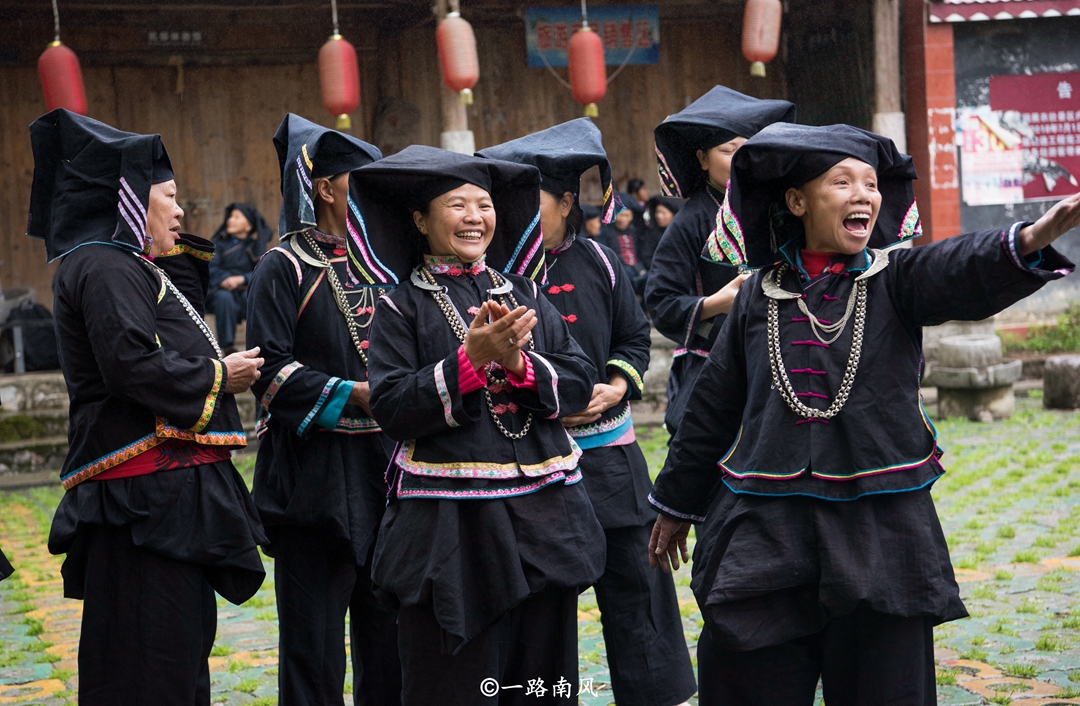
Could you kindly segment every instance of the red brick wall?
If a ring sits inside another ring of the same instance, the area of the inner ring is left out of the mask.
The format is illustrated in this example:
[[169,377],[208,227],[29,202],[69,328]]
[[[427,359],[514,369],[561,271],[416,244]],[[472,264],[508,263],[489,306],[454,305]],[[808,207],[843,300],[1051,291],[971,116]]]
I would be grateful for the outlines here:
[[906,0],[904,8],[904,24],[903,28],[908,148],[920,177],[915,186],[925,237],[919,240],[924,243],[943,239],[960,233],[960,205],[959,178],[955,140],[955,98],[953,36],[952,26],[946,23],[928,24],[924,0]]

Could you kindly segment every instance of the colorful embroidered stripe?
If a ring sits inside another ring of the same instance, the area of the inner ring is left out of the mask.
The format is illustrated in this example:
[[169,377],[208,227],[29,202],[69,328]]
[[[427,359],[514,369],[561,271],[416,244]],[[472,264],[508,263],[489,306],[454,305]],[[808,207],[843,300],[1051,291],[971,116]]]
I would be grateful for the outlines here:
[[393,461],[405,472],[417,476],[452,478],[494,479],[510,479],[523,476],[530,477],[540,477],[555,472],[575,469],[582,452],[576,443],[571,443],[571,452],[567,455],[550,458],[535,464],[475,462],[464,463],[442,462],[427,462],[418,460],[414,457],[416,440],[412,439],[402,443]]
[[681,189],[670,168],[666,161],[666,159],[659,149],[654,147],[656,153],[658,174],[661,182],[663,192],[665,196],[672,197],[683,198]]
[[387,283],[387,279],[383,272],[388,274],[396,285],[400,282],[391,269],[378,259],[377,254],[371,246],[366,227],[366,223],[356,204],[350,195],[347,200],[350,209],[360,226],[363,237],[359,238],[351,223],[348,223],[350,235],[360,248],[365,260],[373,269],[378,266],[374,273],[379,277],[382,282]]
[[276,375],[260,400],[261,406],[268,411],[271,403],[282,386],[291,374],[304,365],[296,360],[287,364],[280,369]]
[[900,231],[898,234],[898,242],[921,236],[923,234],[919,212],[916,201],[913,201],[902,222]]
[[684,346],[688,347],[694,331],[699,322],[698,319],[699,313],[704,301],[704,297],[698,299],[688,318],[688,324],[684,341]]
[[[306,144],[302,144],[301,155],[303,159],[303,163],[306,165],[308,170],[313,170],[313,163],[308,154],[307,148]],[[311,186],[310,181],[307,185],[310,187]]]
[[209,423],[214,411],[221,386],[223,375],[223,366],[220,360],[214,359],[210,359],[214,367],[214,381],[211,390],[205,400],[202,414],[191,430],[198,433],[203,431]]
[[[525,230],[518,243],[504,271],[508,273],[513,265],[532,232],[539,222],[540,214],[539,209],[533,220]],[[538,238],[528,256],[522,262],[517,272],[520,276],[525,270],[529,261],[531,260],[532,254],[538,246],[542,242],[542,238]]]
[[418,489],[414,488],[404,489],[403,484],[403,475],[398,481],[397,495],[402,498],[419,497],[433,499],[479,498],[489,498],[512,497],[532,493],[559,481],[563,481],[567,486],[581,481],[581,473],[578,469],[572,475],[568,476],[561,472],[550,475],[537,482],[512,488],[483,490],[479,489],[464,489],[460,490],[440,489]]
[[80,483],[140,454],[161,443],[160,439],[156,438],[153,433],[137,440],[126,446],[68,473],[61,477],[63,487],[68,490]]
[[207,262],[211,261],[215,255],[215,251],[204,251],[193,247],[184,243],[180,243],[158,257],[168,257],[185,254]]
[[742,479],[749,478],[756,478],[774,480],[780,480],[791,479],[797,477],[805,472],[806,468],[791,472],[781,472],[753,471],[737,472],[727,466],[722,462],[717,465],[728,474],[736,478]]
[[595,248],[606,268],[608,272],[612,289],[614,290],[616,283],[616,279],[615,272],[611,263],[603,251],[602,246],[594,240],[588,237],[587,241]]
[[656,500],[650,492],[648,499],[649,503],[665,514],[684,520],[699,523],[705,521],[706,517],[685,513],[681,513],[670,508]]
[[316,280],[304,297],[298,309],[297,316],[298,319],[305,309],[311,298],[316,290],[325,278],[326,270],[321,270]]
[[164,276],[163,277],[160,271],[156,274],[158,274],[161,284],[157,297],[157,303],[160,304],[166,294],[167,288],[166,282]]
[[298,429],[298,434],[303,435],[311,421],[316,417],[324,404],[333,388],[341,379],[337,377],[331,377],[323,388],[315,405],[302,422]]
[[444,361],[440,360],[435,366],[434,371],[434,377],[437,391],[443,407],[444,419],[448,426],[452,428],[461,426],[454,418],[452,412],[453,406],[453,402],[446,383],[443,367]]
[[628,378],[635,386],[640,393],[644,392],[643,380],[641,376],[635,368],[628,362],[614,358],[607,361],[606,365],[614,367],[626,374]]
[[365,434],[378,432],[382,430],[374,419],[363,417],[355,418],[341,417],[338,421],[337,426],[333,429],[324,429],[319,431],[349,434]]
[[148,245],[146,230],[146,210],[124,177],[120,177],[121,188],[118,192],[119,197],[118,204],[118,209],[121,215],[127,223],[138,240],[141,249],[145,251]]
[[558,419],[560,411],[560,400],[558,390],[558,376],[552,365],[542,356],[534,351],[528,354],[540,361],[548,371],[551,377],[551,383],[554,397],[555,411],[548,419]]
[[603,434],[617,428],[622,427],[631,416],[631,409],[628,402],[623,401],[624,409],[617,415],[605,421],[600,421],[570,428],[567,430],[571,437],[579,441],[582,437],[586,437],[594,435]]
[[195,433],[188,430],[184,430],[166,423],[158,427],[155,435],[161,439],[177,439],[195,442],[202,445],[215,446],[245,447],[247,443],[247,435],[244,431]]
[[861,471],[849,474],[837,474],[812,471],[811,475],[816,478],[834,481],[841,481],[852,480],[870,476],[910,469],[918,467],[928,462],[935,454],[937,448],[935,443],[932,448],[930,454],[926,457],[917,461],[909,462],[883,467]]
[[591,449],[606,446],[626,445],[636,438],[633,433],[633,420],[626,414],[622,423],[601,433],[595,433],[583,436],[577,434],[575,428],[567,431],[583,450]]

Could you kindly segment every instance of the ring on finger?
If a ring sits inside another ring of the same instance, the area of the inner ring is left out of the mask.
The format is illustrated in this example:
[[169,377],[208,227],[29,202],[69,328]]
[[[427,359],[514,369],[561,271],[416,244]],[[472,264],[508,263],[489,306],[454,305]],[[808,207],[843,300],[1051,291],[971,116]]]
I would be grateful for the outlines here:
[[511,336],[510,338],[509,336],[509,341],[510,345],[515,345],[516,343],[515,338]]

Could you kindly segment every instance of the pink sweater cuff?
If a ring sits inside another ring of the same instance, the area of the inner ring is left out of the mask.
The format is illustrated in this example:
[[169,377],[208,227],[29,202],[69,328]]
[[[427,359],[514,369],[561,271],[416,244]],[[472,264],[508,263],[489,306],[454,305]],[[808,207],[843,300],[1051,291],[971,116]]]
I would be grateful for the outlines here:
[[513,387],[527,389],[533,391],[537,390],[537,385],[531,358],[523,352],[521,353],[525,362],[525,374],[523,378],[519,378],[510,370],[506,370],[508,380]]
[[459,383],[459,388],[462,395],[481,389],[485,386],[485,378],[480,376],[465,353],[463,345],[458,347]]

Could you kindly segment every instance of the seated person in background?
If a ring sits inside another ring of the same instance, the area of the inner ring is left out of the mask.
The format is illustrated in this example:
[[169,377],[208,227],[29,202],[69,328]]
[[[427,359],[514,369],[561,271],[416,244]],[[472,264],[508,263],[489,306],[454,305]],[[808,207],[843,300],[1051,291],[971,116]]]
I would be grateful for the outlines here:
[[234,341],[236,328],[245,315],[247,296],[246,291],[251,273],[263,253],[272,235],[271,229],[259,211],[253,206],[241,203],[232,203],[226,207],[223,221],[212,237],[215,247],[215,255],[210,264],[210,286],[207,299],[207,311],[215,315],[217,335],[223,350],[227,354],[235,352]]
[[[601,230],[600,242],[613,250],[618,254],[628,278],[635,292],[639,297],[643,295],[647,273],[636,251],[637,230],[633,226],[635,215],[634,211],[629,207],[618,213],[613,223],[602,225]],[[629,194],[623,194],[624,204],[634,203],[634,197]]]
[[653,197],[647,202],[645,212],[648,226],[639,232],[636,244],[637,254],[646,270],[651,268],[652,259],[660,240],[671,221],[684,203],[682,199],[670,197]]
[[581,204],[581,208],[583,213],[583,229],[586,236],[591,239],[595,239],[601,236],[602,218],[601,220],[602,213],[599,207],[588,204]]

